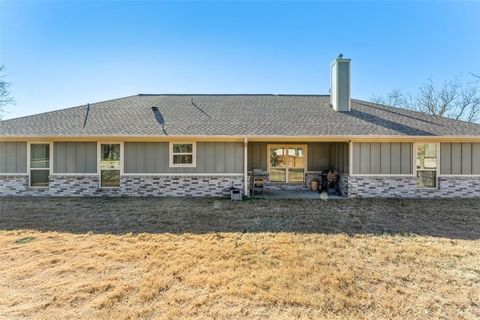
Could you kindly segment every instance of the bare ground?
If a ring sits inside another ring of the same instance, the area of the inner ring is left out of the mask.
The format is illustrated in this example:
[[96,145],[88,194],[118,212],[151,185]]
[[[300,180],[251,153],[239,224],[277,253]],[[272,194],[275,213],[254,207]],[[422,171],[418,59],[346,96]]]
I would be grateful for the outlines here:
[[184,199],[88,198],[76,199],[54,198],[0,198],[0,299],[0,318],[81,319],[231,318],[420,319],[479,319],[480,312],[480,199],[462,200],[352,200],[330,201],[258,200],[239,203],[210,199]]

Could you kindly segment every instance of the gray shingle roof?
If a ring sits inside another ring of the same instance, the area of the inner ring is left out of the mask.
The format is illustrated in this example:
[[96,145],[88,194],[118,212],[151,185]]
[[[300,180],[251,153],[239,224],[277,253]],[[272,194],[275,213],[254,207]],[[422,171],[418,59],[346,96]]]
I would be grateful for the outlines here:
[[[352,100],[352,110],[348,112],[336,112],[329,105],[329,95],[138,95],[90,104],[90,111],[85,125],[86,105],[14,119],[2,121],[0,125],[0,135],[5,136],[17,135],[22,136],[161,136],[165,135],[172,136],[182,135],[195,136],[374,136],[382,135],[407,136],[480,136],[480,125],[431,116],[396,108],[388,107],[358,100]],[[160,113],[155,116],[152,106],[157,106]]]

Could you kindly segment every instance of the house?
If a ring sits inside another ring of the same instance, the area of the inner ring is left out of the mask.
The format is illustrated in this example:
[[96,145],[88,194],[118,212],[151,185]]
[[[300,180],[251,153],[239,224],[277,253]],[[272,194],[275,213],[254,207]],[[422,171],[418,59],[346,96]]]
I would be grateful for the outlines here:
[[340,173],[340,186],[344,196],[353,197],[480,197],[480,125],[422,114],[350,98],[350,60],[339,56],[331,65],[331,95],[274,95],[270,94],[198,95],[142,94],[3,121],[0,128],[0,195],[98,196],[107,195],[151,196],[218,196],[223,189],[232,185],[248,190],[252,169],[263,169],[269,173],[268,188],[302,189],[323,170],[335,166]]

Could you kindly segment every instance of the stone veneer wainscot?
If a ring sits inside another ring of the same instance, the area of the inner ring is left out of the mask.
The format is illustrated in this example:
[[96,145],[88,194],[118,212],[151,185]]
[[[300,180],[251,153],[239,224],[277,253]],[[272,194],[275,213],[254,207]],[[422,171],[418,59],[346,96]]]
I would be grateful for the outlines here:
[[181,176],[176,175],[166,176],[153,176],[127,175],[121,176],[121,186],[118,188],[103,188],[99,187],[99,177],[96,175],[54,175],[50,176],[48,188],[30,188],[27,174],[16,176],[0,176],[0,196],[38,196],[42,195],[53,196],[169,196],[173,197],[177,196],[196,197],[200,196],[215,197],[222,196],[222,190],[232,186],[243,189],[243,177],[224,175],[220,176],[216,175],[208,176],[203,175]]
[[438,179],[438,188],[432,189],[418,189],[417,184],[416,177],[412,176],[348,176],[348,189],[349,197],[354,198],[358,197],[362,198],[371,197],[387,197],[410,198],[424,198],[457,197],[465,198],[480,197],[480,178],[472,176],[440,176]]

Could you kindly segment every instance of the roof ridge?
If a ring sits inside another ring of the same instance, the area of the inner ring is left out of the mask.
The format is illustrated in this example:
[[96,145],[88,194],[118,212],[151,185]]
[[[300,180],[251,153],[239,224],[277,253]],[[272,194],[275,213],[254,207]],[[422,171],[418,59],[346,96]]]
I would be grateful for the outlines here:
[[273,94],[269,93],[261,94],[263,93],[255,94],[226,94],[228,93],[222,94],[172,94],[168,93],[158,94],[143,93],[139,93],[138,96],[309,96],[320,97],[329,96],[329,94]]

